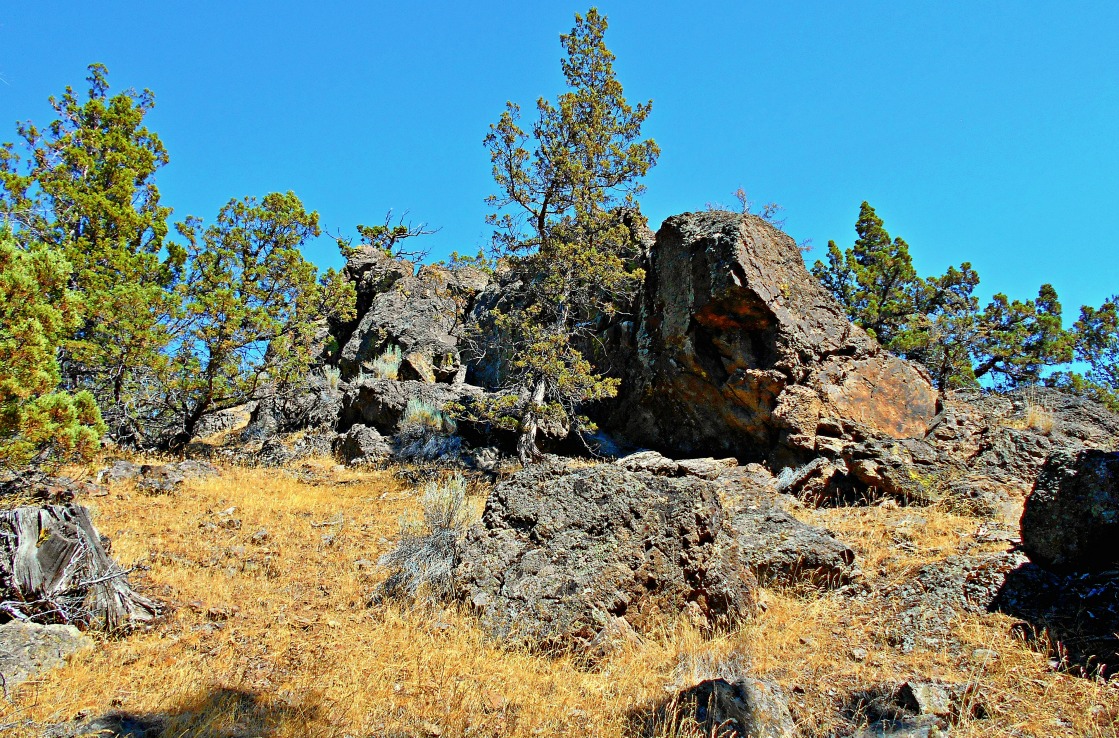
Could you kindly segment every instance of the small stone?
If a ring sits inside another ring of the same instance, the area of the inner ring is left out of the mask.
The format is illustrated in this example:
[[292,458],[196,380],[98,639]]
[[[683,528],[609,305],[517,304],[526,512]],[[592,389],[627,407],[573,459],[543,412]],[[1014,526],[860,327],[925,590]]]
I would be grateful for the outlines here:
[[868,651],[863,648],[854,648],[848,653],[851,659],[857,662],[864,662],[868,657]]
[[972,651],[971,659],[982,664],[987,664],[998,660],[999,654],[995,651],[990,649],[980,648]]
[[266,542],[270,536],[269,532],[264,527],[252,535],[251,539],[253,543],[257,543],[258,544]]

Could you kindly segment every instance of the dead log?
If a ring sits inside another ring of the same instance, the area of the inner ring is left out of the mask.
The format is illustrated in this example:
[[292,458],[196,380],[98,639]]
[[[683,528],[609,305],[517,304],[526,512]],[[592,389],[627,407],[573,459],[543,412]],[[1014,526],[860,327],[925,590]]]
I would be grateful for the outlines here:
[[69,503],[39,507],[23,507],[0,511],[0,621],[15,619],[43,623],[71,623],[81,627],[118,631],[152,619],[159,614],[159,604],[132,591],[125,571],[109,557],[85,507]]

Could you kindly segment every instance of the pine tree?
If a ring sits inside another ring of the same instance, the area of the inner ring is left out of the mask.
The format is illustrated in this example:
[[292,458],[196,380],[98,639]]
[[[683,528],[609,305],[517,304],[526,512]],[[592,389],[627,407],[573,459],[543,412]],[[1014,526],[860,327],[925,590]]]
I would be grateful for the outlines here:
[[16,238],[26,246],[34,241],[61,254],[72,267],[70,284],[86,305],[81,322],[63,340],[64,378],[68,386],[91,388],[114,419],[114,433],[127,434],[126,422],[117,412],[135,372],[146,370],[168,339],[160,330],[161,320],[172,306],[172,296],[165,288],[171,283],[182,256],[176,249],[164,250],[169,208],[163,206],[153,177],[169,158],[158,136],[143,125],[155,102],[151,91],[125,91],[110,96],[106,67],[95,63],[89,67],[89,88],[84,101],[68,86],[61,98],[49,98],[57,118],[43,130],[28,122],[17,126],[26,156],[9,142],[0,149],[0,209],[14,228]]
[[940,390],[977,385],[984,376],[996,386],[1009,387],[1040,382],[1043,369],[1072,360],[1072,339],[1061,323],[1061,306],[1052,285],[1042,285],[1037,300],[1013,301],[999,292],[982,311],[974,294],[980,278],[969,262],[948,269],[944,275],[921,278],[914,268],[908,245],[902,238],[892,238],[870,204],[863,201],[856,225],[857,239],[850,249],[842,250],[832,241],[828,243],[828,262],[817,261],[811,271],[833,293],[852,321],[867,330],[886,348],[906,358],[924,363]]
[[176,291],[183,304],[175,320],[173,350],[159,363],[157,372],[164,419],[173,419],[173,446],[190,440],[199,421],[205,416],[256,399],[280,386],[298,383],[312,364],[315,333],[325,319],[351,319],[355,300],[353,288],[331,269],[320,282],[315,267],[302,256],[301,249],[308,239],[321,235],[317,212],[307,212],[296,195],[290,192],[232,201],[222,208],[214,224],[204,229],[199,219],[191,218],[177,226],[186,242],[184,276]]
[[1119,413],[1119,295],[1115,295],[1103,301],[1100,307],[1082,306],[1080,316],[1071,331],[1074,343],[1074,358],[1087,365],[1087,371],[1083,373],[1066,371],[1057,374],[1048,379],[1049,384],[1060,387],[1076,394],[1089,397],[1105,405],[1114,411]]
[[95,451],[105,430],[96,404],[90,392],[67,393],[58,389],[60,378],[57,356],[59,343],[80,321],[80,301],[66,286],[72,270],[58,252],[36,245],[26,249],[20,246],[10,232],[0,233],[0,469],[11,471],[47,461],[60,462],[86,459]]
[[584,16],[576,14],[573,31],[560,37],[566,54],[561,65],[569,89],[553,103],[541,97],[530,135],[520,126],[520,108],[512,102],[484,140],[491,157],[498,193],[487,200],[495,210],[487,219],[495,228],[495,255],[510,275],[511,289],[495,311],[494,324],[483,349],[499,364],[507,396],[483,409],[485,416],[516,428],[520,435],[518,451],[523,462],[535,458],[538,424],[547,419],[583,432],[592,426],[577,412],[580,404],[616,394],[618,381],[596,373],[584,350],[585,341],[593,334],[596,321],[623,308],[643,276],[633,263],[634,243],[618,212],[637,209],[634,198],[644,190],[638,181],[654,165],[660,150],[651,139],[641,140],[641,127],[651,109],[651,103],[629,105],[613,69],[614,56],[605,46],[606,17],[593,8]]

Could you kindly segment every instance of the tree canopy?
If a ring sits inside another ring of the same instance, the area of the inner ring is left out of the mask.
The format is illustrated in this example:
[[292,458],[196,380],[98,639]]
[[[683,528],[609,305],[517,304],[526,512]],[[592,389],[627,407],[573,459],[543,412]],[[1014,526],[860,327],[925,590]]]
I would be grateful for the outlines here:
[[93,397],[87,390],[72,394],[59,390],[60,376],[57,353],[60,340],[76,327],[80,320],[80,299],[66,287],[72,269],[58,252],[37,244],[27,249],[20,246],[10,232],[0,230],[0,470],[19,470],[34,463],[46,460],[60,461],[86,459],[95,451],[105,428]]
[[103,408],[111,436],[122,442],[163,445],[187,440],[202,417],[297,381],[310,367],[316,328],[352,309],[353,289],[331,270],[321,279],[299,251],[307,239],[320,234],[317,213],[308,213],[293,192],[231,201],[208,228],[191,216],[178,226],[179,241],[168,236],[169,207],[162,205],[154,175],[170,160],[161,140],[143,124],[155,101],[151,91],[110,93],[107,68],[92,64],[84,99],[67,86],[63,96],[50,100],[57,118],[43,129],[27,122],[16,127],[21,144],[7,143],[0,149],[0,213],[11,231],[4,234],[3,273],[4,344],[13,364],[4,374],[4,454],[21,461],[88,452],[105,430],[96,406]]
[[855,227],[857,238],[852,247],[842,251],[833,240],[828,243],[827,263],[817,260],[812,271],[844,307],[850,319],[876,337],[884,347],[902,356],[924,363],[941,390],[975,385],[986,376],[999,387],[1013,387],[1040,382],[1045,369],[1072,360],[1073,337],[1061,327],[1062,308],[1052,284],[1042,284],[1036,300],[1013,300],[999,292],[983,310],[973,293],[981,280],[969,262],[950,268],[942,275],[923,278],[917,274],[906,241],[891,237],[873,208],[863,201]]
[[487,200],[494,210],[487,220],[494,228],[495,257],[506,270],[511,289],[497,309],[483,350],[498,364],[507,395],[487,409],[488,416],[516,426],[521,438],[517,451],[524,461],[536,455],[537,424],[544,418],[585,431],[590,425],[577,411],[581,403],[615,395],[618,381],[595,373],[584,342],[592,333],[596,321],[623,309],[643,275],[633,262],[634,242],[620,212],[637,210],[635,198],[643,189],[639,181],[655,163],[660,150],[651,139],[641,139],[641,127],[651,110],[651,103],[629,105],[614,71],[614,56],[605,45],[606,17],[593,8],[576,18],[572,32],[560,36],[565,55],[561,63],[568,89],[553,102],[541,97],[530,132],[520,126],[520,107],[511,102],[485,138],[498,191]]
[[152,92],[128,90],[110,95],[106,66],[95,64],[89,66],[88,91],[83,100],[68,86],[60,98],[49,98],[57,118],[42,130],[29,122],[16,126],[22,147],[7,142],[0,151],[0,206],[21,243],[37,242],[57,251],[72,267],[70,284],[82,296],[85,306],[76,329],[62,338],[63,377],[68,385],[92,389],[105,404],[121,404],[133,371],[150,366],[168,338],[159,329],[161,317],[171,308],[172,294],[167,290],[182,259],[179,250],[166,244],[170,209],[162,205],[154,174],[170,160],[160,139],[143,122],[155,104]]

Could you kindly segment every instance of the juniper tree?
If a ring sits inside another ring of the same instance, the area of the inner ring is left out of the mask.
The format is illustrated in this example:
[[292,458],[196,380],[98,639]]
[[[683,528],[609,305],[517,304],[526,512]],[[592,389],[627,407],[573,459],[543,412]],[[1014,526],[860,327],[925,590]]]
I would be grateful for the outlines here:
[[1102,403],[1114,411],[1119,412],[1119,295],[1115,295],[1103,301],[1100,307],[1082,306],[1080,316],[1071,330],[1074,342],[1074,358],[1086,365],[1087,372],[1061,372],[1050,378],[1049,383],[1077,394],[1089,397]]
[[1060,364],[1072,359],[1072,339],[1061,325],[1061,306],[1052,285],[1042,285],[1037,300],[1018,301],[999,292],[982,311],[974,294],[980,278],[969,262],[948,269],[945,275],[921,278],[914,268],[907,243],[899,237],[892,239],[872,207],[863,201],[856,227],[858,238],[850,249],[842,250],[831,240],[826,263],[818,260],[811,270],[843,306],[851,320],[875,336],[884,347],[906,358],[922,362],[929,369],[940,390],[977,384],[984,376],[997,386],[1009,387],[1039,382],[1044,368]]
[[616,395],[618,380],[597,374],[583,348],[597,321],[622,309],[643,275],[633,262],[634,245],[629,231],[618,216],[619,209],[636,209],[635,197],[644,190],[638,181],[654,165],[660,150],[651,139],[641,139],[641,127],[651,109],[651,103],[629,105],[613,69],[614,56],[605,45],[606,17],[592,7],[585,16],[576,14],[573,31],[560,36],[565,55],[561,63],[568,89],[554,101],[538,99],[535,120],[528,132],[520,125],[520,107],[510,102],[485,139],[498,192],[487,200],[494,210],[487,220],[494,228],[495,256],[509,272],[511,288],[495,311],[487,349],[498,364],[507,395],[483,408],[484,415],[519,431],[518,453],[523,462],[537,456],[536,436],[540,422],[546,419],[570,425],[577,433],[591,426],[577,411],[581,403]]
[[307,212],[295,193],[271,193],[258,202],[254,197],[231,201],[221,209],[214,223],[203,230],[201,220],[191,217],[176,227],[186,242],[184,276],[176,291],[183,304],[172,331],[176,338],[158,369],[164,415],[174,419],[176,445],[190,440],[199,421],[205,416],[256,399],[280,386],[293,384],[306,374],[314,358],[314,339],[323,319],[348,319],[354,308],[353,286],[345,284],[332,269],[319,282],[316,269],[299,251],[308,239],[321,235],[317,212]]
[[60,98],[49,98],[57,118],[43,129],[29,122],[16,125],[22,148],[7,142],[0,151],[0,208],[22,243],[37,242],[58,252],[73,266],[69,284],[82,297],[85,307],[81,321],[62,339],[65,377],[69,385],[93,388],[103,403],[112,406],[122,403],[132,372],[150,366],[168,338],[158,328],[173,299],[167,288],[182,257],[176,249],[163,250],[170,208],[162,207],[154,176],[169,158],[159,138],[143,122],[155,103],[151,92],[129,90],[110,95],[106,67],[96,63],[89,67],[88,92],[83,100],[68,86]]
[[0,233],[0,470],[18,470],[38,462],[86,459],[94,452],[105,429],[92,394],[84,391],[72,394],[59,390],[60,376],[57,355],[60,342],[81,320],[80,301],[66,286],[72,269],[58,252],[36,244],[28,248],[21,247],[9,231]]

